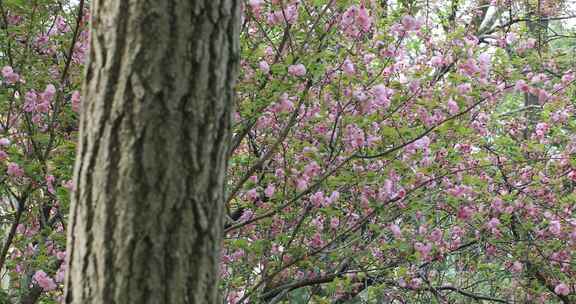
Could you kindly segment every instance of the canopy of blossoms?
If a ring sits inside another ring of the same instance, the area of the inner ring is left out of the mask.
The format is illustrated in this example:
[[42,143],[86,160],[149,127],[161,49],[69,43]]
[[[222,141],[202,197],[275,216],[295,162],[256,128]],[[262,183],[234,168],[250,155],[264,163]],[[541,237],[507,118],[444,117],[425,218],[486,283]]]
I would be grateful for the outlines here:
[[[244,2],[241,39],[242,57],[227,187],[227,215],[220,273],[222,298],[225,303],[469,303],[576,303],[576,215],[575,211],[576,143],[574,51],[576,36],[570,26],[574,13],[570,1],[473,0],[469,1],[251,0]],[[58,303],[62,295],[65,252],[65,234],[74,158],[83,64],[88,54],[89,1],[10,1],[0,1],[0,215],[2,238],[0,245],[1,300],[17,303]]]

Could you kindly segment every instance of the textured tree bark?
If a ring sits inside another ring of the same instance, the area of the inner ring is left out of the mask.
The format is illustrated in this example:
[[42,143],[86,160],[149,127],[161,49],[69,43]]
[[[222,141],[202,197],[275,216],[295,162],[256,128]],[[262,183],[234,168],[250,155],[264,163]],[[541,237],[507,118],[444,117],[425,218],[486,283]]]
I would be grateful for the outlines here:
[[77,189],[73,195],[68,236],[68,272],[66,278],[65,303],[85,304],[98,303],[109,304],[216,303],[219,254],[223,226],[224,182],[230,138],[232,102],[239,52],[240,0],[93,0],[91,9],[92,19],[90,59],[86,73],[79,145],[74,178]]

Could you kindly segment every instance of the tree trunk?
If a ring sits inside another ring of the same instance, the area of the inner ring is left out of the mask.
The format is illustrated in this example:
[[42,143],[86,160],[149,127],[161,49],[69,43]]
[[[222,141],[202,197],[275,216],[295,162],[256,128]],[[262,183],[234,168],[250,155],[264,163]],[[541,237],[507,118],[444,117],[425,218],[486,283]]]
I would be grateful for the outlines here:
[[[540,7],[536,8],[536,14],[534,14],[533,9],[528,5],[527,10],[528,21],[526,22],[530,35],[537,40],[537,50],[540,56],[547,50],[546,39],[547,41],[548,21],[540,12]],[[526,111],[527,125],[524,136],[527,140],[533,132],[534,127],[537,123],[539,118],[539,111],[533,108]],[[534,107],[540,105],[539,97],[529,92],[524,93],[524,107]],[[536,16],[536,21],[532,20]]]
[[83,107],[75,173],[76,190],[73,196],[68,236],[68,272],[66,276],[65,303],[88,304],[198,303],[205,304],[216,303],[220,247],[224,214],[224,181],[230,137],[233,92],[239,53],[240,0],[161,0],[139,1],[117,0],[93,0],[92,8],[90,60],[86,72]]

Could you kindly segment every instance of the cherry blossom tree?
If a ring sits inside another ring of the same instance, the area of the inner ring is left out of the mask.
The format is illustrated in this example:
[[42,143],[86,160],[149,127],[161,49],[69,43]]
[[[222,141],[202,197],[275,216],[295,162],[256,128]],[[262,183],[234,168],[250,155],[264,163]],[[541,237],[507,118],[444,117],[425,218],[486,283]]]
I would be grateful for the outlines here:
[[[576,181],[574,105],[576,72],[574,65],[574,7],[570,1],[549,0],[387,1],[353,0],[243,0],[240,34],[240,74],[235,89],[235,111],[228,160],[218,291],[223,303],[576,303],[574,185]],[[80,90],[88,45],[89,2],[0,0],[0,106],[0,159],[2,202],[0,207],[3,235],[0,252],[2,271],[2,300],[11,303],[58,303],[64,295],[63,279],[67,267],[65,233],[69,223],[70,196],[82,192],[70,183],[78,136],[78,111],[87,111]],[[170,120],[158,125],[158,132],[175,122]],[[163,157],[167,163],[180,156]]]

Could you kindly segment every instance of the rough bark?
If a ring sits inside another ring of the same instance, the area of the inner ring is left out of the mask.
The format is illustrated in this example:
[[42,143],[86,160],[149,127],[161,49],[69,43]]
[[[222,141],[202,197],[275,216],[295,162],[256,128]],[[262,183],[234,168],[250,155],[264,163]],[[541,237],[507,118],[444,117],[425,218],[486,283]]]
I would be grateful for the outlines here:
[[86,69],[78,153],[75,170],[75,184],[77,189],[73,195],[68,236],[68,272],[66,277],[65,304],[191,303],[216,304],[218,264],[224,214],[224,179],[229,142],[234,81],[236,76],[239,51],[239,0],[93,0],[92,8],[90,59]]

